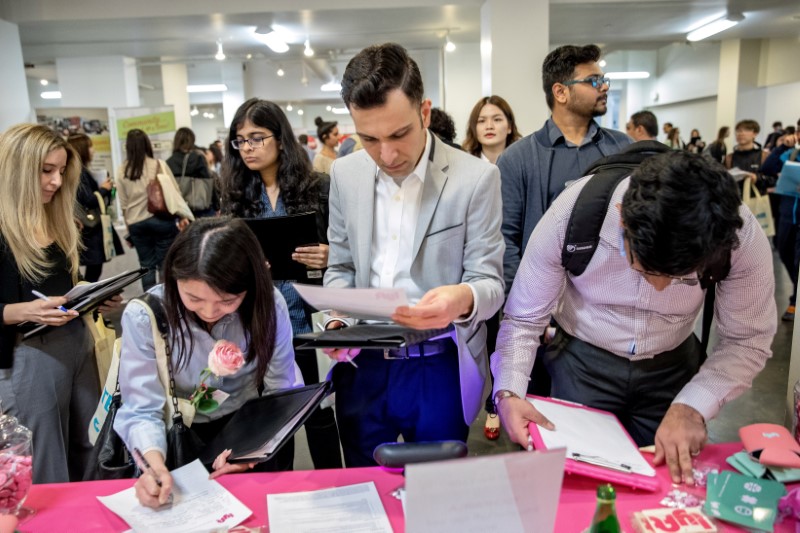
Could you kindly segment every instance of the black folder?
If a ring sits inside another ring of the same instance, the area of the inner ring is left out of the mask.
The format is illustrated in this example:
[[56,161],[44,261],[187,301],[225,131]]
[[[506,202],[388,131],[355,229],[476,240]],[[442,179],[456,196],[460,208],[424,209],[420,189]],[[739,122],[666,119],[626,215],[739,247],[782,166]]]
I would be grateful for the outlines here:
[[374,349],[394,349],[410,346],[438,336],[449,331],[452,327],[430,330],[418,330],[395,324],[360,324],[355,326],[296,335],[296,338],[307,342],[297,347],[301,349],[314,348],[351,348]]
[[202,453],[200,459],[204,464],[211,464],[218,455],[228,448],[233,451],[228,458],[229,463],[263,462],[271,459],[305,422],[313,411],[330,391],[331,382],[324,382],[299,388],[287,389],[271,392],[247,402],[238,410]]
[[[78,311],[82,315],[93,310],[115,295],[120,293],[129,285],[143,277],[147,272],[148,268],[141,268],[136,270],[126,271],[120,274],[92,284],[90,289],[86,286],[78,285],[64,296],[70,297],[70,293],[77,293],[63,306],[68,309]],[[23,333],[23,338],[29,338],[53,326],[39,325]]]
[[306,266],[292,259],[292,255],[297,247],[306,246],[315,246],[319,244],[319,240],[315,212],[304,213],[280,217],[262,218],[249,218],[243,219],[256,236],[266,258],[270,265],[271,277],[276,280],[285,280],[304,281],[321,278],[321,271],[317,270],[309,271]]

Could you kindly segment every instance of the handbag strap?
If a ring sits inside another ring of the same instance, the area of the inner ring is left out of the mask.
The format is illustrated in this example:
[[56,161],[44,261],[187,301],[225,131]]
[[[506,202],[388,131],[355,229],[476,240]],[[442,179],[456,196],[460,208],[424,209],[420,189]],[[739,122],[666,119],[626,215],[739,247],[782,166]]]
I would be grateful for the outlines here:
[[154,321],[154,338],[156,330],[163,341],[164,350],[160,350],[156,346],[156,356],[158,361],[163,363],[165,359],[168,372],[168,382],[169,394],[173,404],[175,416],[182,416],[175,393],[175,384],[171,353],[171,348],[168,337],[169,328],[162,300],[156,296],[150,293],[146,293],[138,298],[151,310]]
[[185,176],[188,158],[190,154],[187,152],[184,156],[182,164],[181,178],[184,178]]
[[95,190],[94,194],[97,199],[99,207],[99,209],[102,215],[106,215],[106,210],[105,201],[101,194]]

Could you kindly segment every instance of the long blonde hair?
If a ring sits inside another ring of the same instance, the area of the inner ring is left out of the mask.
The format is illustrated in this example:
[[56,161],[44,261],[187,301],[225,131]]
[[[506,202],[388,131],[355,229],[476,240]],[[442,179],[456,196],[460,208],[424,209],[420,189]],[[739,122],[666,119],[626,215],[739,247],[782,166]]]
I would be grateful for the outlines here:
[[[22,277],[29,282],[38,283],[48,276],[54,265],[47,257],[45,248],[35,241],[34,236],[43,234],[54,241],[66,256],[73,280],[77,280],[79,263],[78,256],[79,235],[74,219],[74,207],[81,169],[81,162],[75,151],[68,143],[47,127],[31,124],[20,124],[10,128],[0,136],[0,232],[7,242]],[[57,149],[64,149],[67,154],[67,167],[60,187],[49,203],[44,204],[41,189],[41,177],[44,162],[48,154]]]

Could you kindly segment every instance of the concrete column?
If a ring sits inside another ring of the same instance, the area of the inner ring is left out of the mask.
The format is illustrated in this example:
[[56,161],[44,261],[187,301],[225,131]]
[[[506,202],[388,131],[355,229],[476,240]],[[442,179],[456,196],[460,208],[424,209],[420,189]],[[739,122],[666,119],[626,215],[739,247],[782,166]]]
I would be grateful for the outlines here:
[[481,59],[482,87],[484,95],[496,94],[507,100],[513,109],[520,132],[525,135],[539,129],[550,114],[542,88],[541,69],[543,61],[549,51],[549,0],[486,0],[481,9]]
[[464,140],[470,112],[475,103],[483,96],[481,88],[481,67],[479,42],[457,42],[457,38],[452,38],[457,47],[453,52],[443,52],[443,62],[444,110],[453,118],[456,128],[456,139],[460,142]]
[[[222,63],[222,81],[227,87],[227,91],[222,94],[223,114],[223,120],[225,127],[229,126],[237,110],[245,100],[244,83],[244,75],[243,64],[239,62],[227,60]],[[257,95],[263,99],[267,95]]]
[[105,56],[101,57],[56,58],[56,66],[59,85],[62,94],[61,107],[138,107],[140,104],[136,63],[133,58],[122,56]]
[[0,133],[16,123],[29,122],[34,120],[33,111],[31,107],[25,75],[24,65],[18,28],[16,24],[0,20],[0,48],[3,52],[0,56],[0,79],[2,83],[0,87]]
[[176,128],[187,127],[191,128],[192,122],[190,111],[190,106],[189,95],[186,89],[188,81],[187,69],[185,63],[169,63],[172,58],[162,57],[161,71],[163,90],[164,105],[173,105],[174,109]]
[[741,41],[737,39],[721,41],[717,99],[716,130],[723,126],[728,126],[732,129],[736,122],[737,104],[737,98],[739,92]]

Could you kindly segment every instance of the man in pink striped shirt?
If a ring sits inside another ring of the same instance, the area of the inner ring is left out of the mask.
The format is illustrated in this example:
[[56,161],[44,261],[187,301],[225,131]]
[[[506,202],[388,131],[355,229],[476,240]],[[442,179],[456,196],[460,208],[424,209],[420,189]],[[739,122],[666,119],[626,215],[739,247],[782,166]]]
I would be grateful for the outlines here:
[[[674,481],[692,483],[691,455],[697,455],[707,441],[706,421],[716,416],[723,405],[745,391],[771,355],[771,342],[777,327],[771,247],[758,222],[739,199],[735,184],[722,168],[694,154],[675,152],[650,157],[615,189],[600,232],[600,241],[591,261],[581,276],[567,274],[560,261],[567,224],[577,198],[589,177],[577,182],[560,195],[536,227],[525,252],[508,299],[492,363],[495,402],[510,438],[523,446],[528,442],[528,421],[552,430],[552,424],[523,399],[540,336],[553,315],[559,327],[543,358],[553,380],[552,396],[615,412],[638,445],[656,444],[656,464],[667,462]],[[714,266],[724,265],[730,258],[729,274],[716,285],[715,317],[718,341],[706,360],[692,329],[705,301],[700,277]]]

